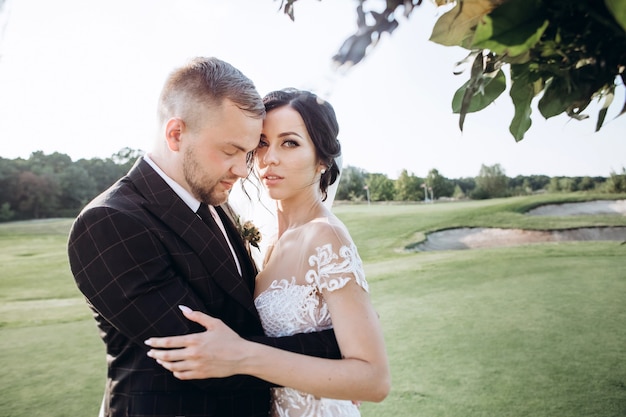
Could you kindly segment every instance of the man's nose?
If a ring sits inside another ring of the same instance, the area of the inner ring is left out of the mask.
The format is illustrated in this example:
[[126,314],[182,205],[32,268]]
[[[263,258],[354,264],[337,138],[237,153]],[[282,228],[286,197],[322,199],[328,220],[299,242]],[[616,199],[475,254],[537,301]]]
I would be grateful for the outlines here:
[[247,154],[244,154],[243,157],[237,158],[237,160],[231,171],[236,175],[241,178],[245,177],[249,174],[248,173]]

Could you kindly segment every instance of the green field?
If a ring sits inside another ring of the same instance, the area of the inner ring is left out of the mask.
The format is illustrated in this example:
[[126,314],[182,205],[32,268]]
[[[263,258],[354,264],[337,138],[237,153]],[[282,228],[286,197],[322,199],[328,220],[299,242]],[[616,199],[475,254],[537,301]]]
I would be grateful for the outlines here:
[[[351,231],[363,257],[373,300],[382,320],[392,371],[392,392],[383,403],[362,405],[363,416],[420,416],[465,417],[484,416],[539,417],[626,416],[626,245],[619,242],[584,242],[537,244],[508,248],[417,253],[403,249],[423,239],[426,232],[458,226],[507,227],[538,229],[595,226],[626,225],[625,216],[530,217],[523,212],[541,203],[579,200],[595,196],[568,195],[528,197],[455,203],[388,205],[337,205],[335,210]],[[104,348],[89,312],[72,279],[64,251],[70,219],[0,223],[0,416],[96,416],[105,381]]]

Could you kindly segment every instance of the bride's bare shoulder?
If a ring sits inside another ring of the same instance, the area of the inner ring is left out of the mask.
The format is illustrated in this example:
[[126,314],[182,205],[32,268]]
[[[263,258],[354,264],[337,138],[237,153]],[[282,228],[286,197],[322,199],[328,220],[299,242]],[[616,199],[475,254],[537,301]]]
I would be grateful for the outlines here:
[[345,225],[340,220],[333,216],[326,216],[313,219],[302,227],[302,234],[300,238],[311,246],[321,246],[329,243],[334,245],[344,245],[352,242],[352,239]]

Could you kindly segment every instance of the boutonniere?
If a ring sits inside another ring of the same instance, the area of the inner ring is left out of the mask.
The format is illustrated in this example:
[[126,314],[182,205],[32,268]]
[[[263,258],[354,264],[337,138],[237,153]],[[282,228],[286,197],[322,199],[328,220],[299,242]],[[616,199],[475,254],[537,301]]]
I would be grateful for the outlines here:
[[248,220],[242,223],[241,222],[240,216],[236,216],[236,224],[240,234],[245,243],[255,247],[259,250],[259,243],[262,237],[259,230],[252,221]]
[[221,207],[237,229],[248,251],[250,246],[253,246],[259,249],[259,243],[261,240],[261,234],[259,230],[252,221],[245,221],[242,225],[241,218],[228,203],[223,203]]

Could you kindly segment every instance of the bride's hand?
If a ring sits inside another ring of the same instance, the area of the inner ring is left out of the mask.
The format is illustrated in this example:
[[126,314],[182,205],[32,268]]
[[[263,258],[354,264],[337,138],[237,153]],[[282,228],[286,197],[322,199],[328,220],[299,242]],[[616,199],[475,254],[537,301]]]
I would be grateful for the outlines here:
[[210,378],[231,376],[238,373],[237,366],[244,354],[243,348],[246,342],[220,320],[197,311],[193,311],[187,307],[180,306],[182,313],[190,320],[198,323],[207,329],[204,332],[172,337],[150,338],[144,342],[153,349],[148,352],[148,356],[155,359],[165,368],[173,372],[174,376],[181,380]]

